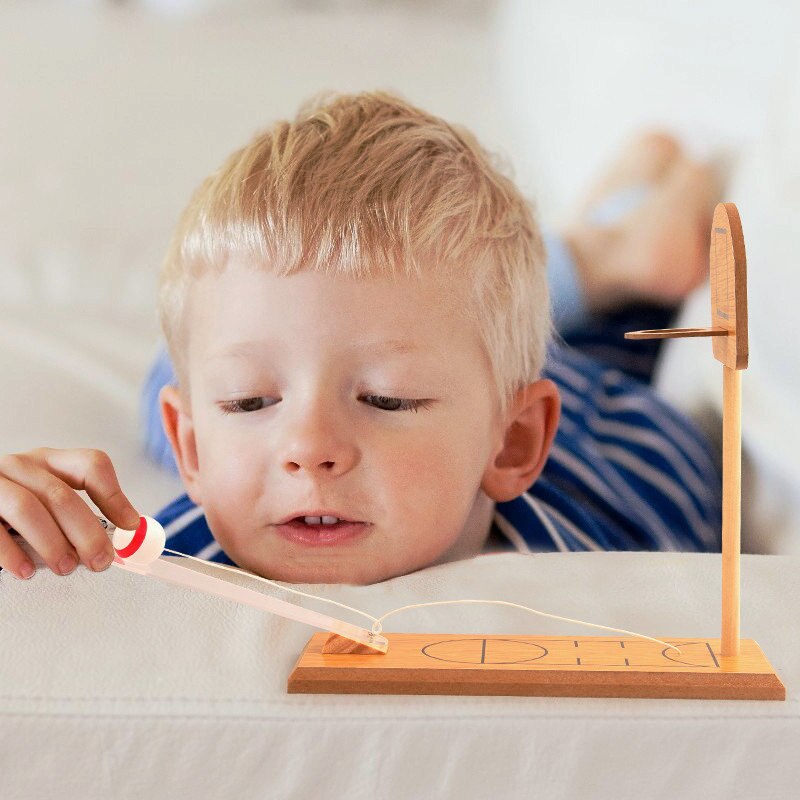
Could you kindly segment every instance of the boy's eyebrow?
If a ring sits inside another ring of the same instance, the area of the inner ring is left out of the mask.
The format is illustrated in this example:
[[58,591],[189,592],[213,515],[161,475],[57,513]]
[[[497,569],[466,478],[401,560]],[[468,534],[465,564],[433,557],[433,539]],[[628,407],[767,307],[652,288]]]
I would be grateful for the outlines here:
[[[365,342],[351,345],[350,350],[369,351],[377,353],[385,353],[402,354],[417,351],[421,348],[416,343],[395,339],[383,340],[385,341]],[[279,343],[273,340],[266,339],[262,340],[252,340],[234,343],[214,353],[205,360],[209,361],[224,358],[245,356],[251,352],[275,347]]]

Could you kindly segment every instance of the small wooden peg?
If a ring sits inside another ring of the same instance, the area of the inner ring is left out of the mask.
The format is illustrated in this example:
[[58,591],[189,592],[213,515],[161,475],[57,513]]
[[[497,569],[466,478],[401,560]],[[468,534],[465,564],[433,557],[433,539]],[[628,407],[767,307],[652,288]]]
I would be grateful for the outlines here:
[[729,335],[729,331],[724,328],[718,327],[711,328],[683,328],[652,330],[644,330],[625,333],[625,338],[637,340],[644,339],[667,338],[708,337],[713,336],[725,336]]

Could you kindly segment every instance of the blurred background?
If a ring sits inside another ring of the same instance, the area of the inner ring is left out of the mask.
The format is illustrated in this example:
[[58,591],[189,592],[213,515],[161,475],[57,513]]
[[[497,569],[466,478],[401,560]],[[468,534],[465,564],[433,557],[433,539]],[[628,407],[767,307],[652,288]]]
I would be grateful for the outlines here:
[[[464,124],[501,158],[548,228],[557,228],[592,180],[631,134],[646,126],[676,132],[694,155],[728,164],[725,199],[739,205],[748,249],[751,358],[743,383],[743,427],[747,457],[744,543],[751,552],[800,552],[800,438],[796,417],[800,362],[790,320],[800,281],[794,243],[800,222],[800,6],[787,0],[771,3],[671,1],[439,0],[0,0],[0,453],[40,447],[98,447],[110,454],[127,495],[142,513],[153,513],[183,490],[179,481],[144,458],[138,396],[160,336],[155,308],[158,269],[174,224],[194,187],[232,151],[275,119],[293,116],[300,103],[319,90],[388,89],[453,122]],[[721,375],[707,342],[677,341],[666,347],[657,385],[664,395],[699,419],[720,413]],[[702,289],[687,303],[681,325],[708,325],[708,295]]]

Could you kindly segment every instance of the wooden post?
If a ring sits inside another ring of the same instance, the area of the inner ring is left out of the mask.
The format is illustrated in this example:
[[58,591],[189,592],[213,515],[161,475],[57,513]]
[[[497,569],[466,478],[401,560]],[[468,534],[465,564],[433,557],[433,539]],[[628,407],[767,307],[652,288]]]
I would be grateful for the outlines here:
[[747,299],[747,274],[745,244],[738,210],[733,203],[721,203],[716,206],[713,216],[709,257],[710,264],[711,312],[712,327],[636,331],[625,333],[626,338],[639,339],[711,336],[713,357],[723,364],[723,372],[722,571],[721,656],[736,656],[740,655],[741,460],[741,370],[747,369],[749,358]]
[[722,611],[721,656],[737,656],[740,651],[740,596],[741,506],[741,378],[740,371],[723,365],[723,467],[722,471],[723,489],[722,528]]

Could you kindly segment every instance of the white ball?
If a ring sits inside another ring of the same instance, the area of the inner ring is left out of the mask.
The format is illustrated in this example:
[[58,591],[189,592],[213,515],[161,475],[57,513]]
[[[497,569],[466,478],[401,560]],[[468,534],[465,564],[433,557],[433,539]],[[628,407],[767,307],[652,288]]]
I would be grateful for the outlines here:
[[163,527],[153,518],[141,516],[138,527],[133,531],[117,528],[113,535],[113,545],[117,556],[127,563],[143,566],[151,563],[161,555],[165,547],[166,537]]

